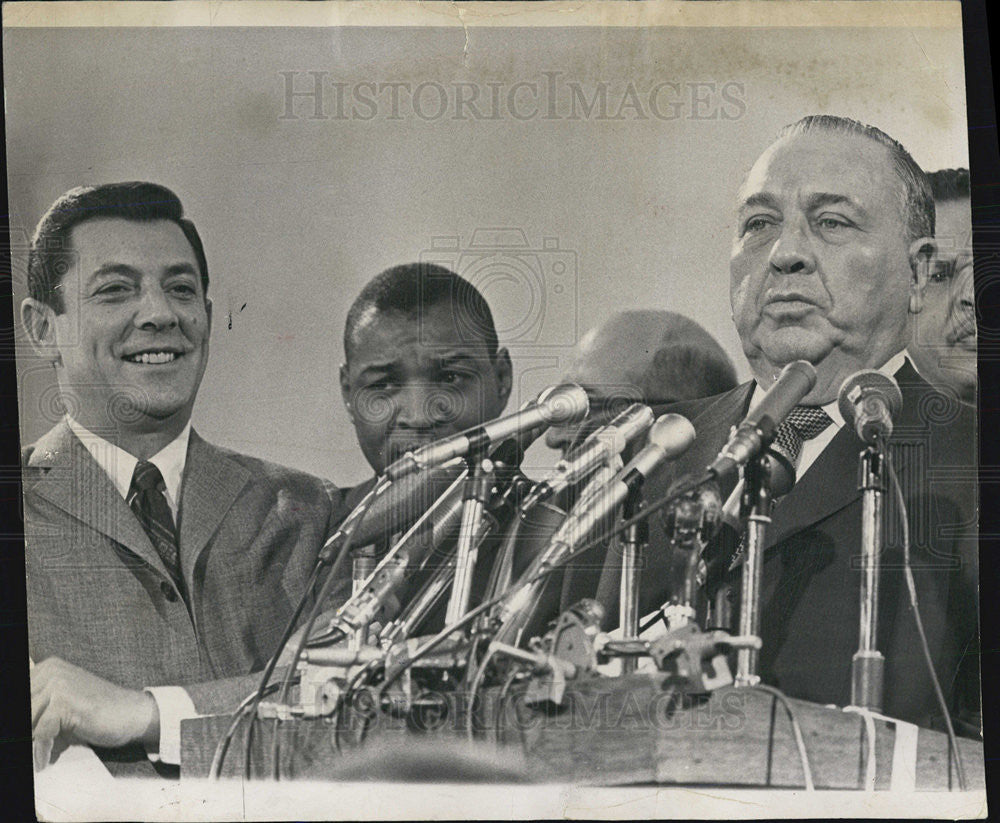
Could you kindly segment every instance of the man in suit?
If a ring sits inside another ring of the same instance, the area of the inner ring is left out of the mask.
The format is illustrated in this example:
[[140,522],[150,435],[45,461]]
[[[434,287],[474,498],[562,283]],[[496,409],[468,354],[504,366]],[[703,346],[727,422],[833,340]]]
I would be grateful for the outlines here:
[[972,236],[969,172],[966,168],[940,170],[928,174],[936,209],[936,232],[938,255],[922,292],[923,310],[914,323],[913,336],[908,352],[919,373],[934,386],[953,390],[962,402],[975,405],[977,386],[977,337],[973,280]]
[[732,362],[714,338],[696,322],[682,315],[664,310],[646,309],[616,312],[610,319],[586,332],[574,348],[572,361],[563,379],[584,386],[590,399],[590,413],[585,421],[575,426],[551,427],[546,434],[546,444],[565,453],[589,431],[604,423],[632,403],[641,402],[658,405],[714,395],[734,387],[737,382]]
[[62,736],[94,745],[114,772],[150,772],[148,757],[160,764],[179,763],[179,720],[192,715],[230,710],[253,689],[299,599],[305,591],[320,548],[342,515],[341,493],[316,478],[208,444],[190,427],[191,412],[208,357],[211,311],[207,262],[199,235],[172,191],[152,183],[124,183],[74,189],[56,201],[39,223],[29,256],[29,297],[22,304],[22,322],[36,351],[54,365],[64,418],[23,453],[23,478],[33,733],[37,742]]
[[[674,479],[705,468],[787,363],[803,358],[814,365],[819,379],[794,414],[793,446],[785,451],[798,479],[789,493],[777,501],[764,552],[759,673],[764,681],[804,700],[845,705],[850,702],[851,658],[858,646],[861,518],[857,469],[862,443],[837,410],[838,391],[844,379],[862,369],[878,369],[899,381],[904,401],[889,448],[908,509],[914,572],[922,614],[938,676],[955,714],[978,710],[978,683],[971,666],[976,650],[976,512],[975,431],[972,410],[933,390],[904,358],[912,317],[922,309],[921,296],[935,260],[934,207],[926,177],[902,146],[879,130],[842,118],[816,115],[787,126],[753,166],[739,192],[731,264],[731,301],[735,323],[754,375],[753,381],[721,395],[668,408],[689,417],[698,433],[694,446],[646,490],[649,501],[661,497]],[[941,720],[903,584],[900,510],[891,492],[886,497],[886,537],[880,598],[878,648],[886,657],[884,712],[922,725]],[[670,591],[668,542],[659,517],[653,517],[648,566],[642,577],[642,615],[666,601]],[[732,540],[709,555],[722,575],[712,585],[734,594],[732,613],[738,614],[740,560]],[[602,586],[617,614],[616,562],[609,560]],[[720,489],[721,500],[731,502],[736,490],[731,482]]]

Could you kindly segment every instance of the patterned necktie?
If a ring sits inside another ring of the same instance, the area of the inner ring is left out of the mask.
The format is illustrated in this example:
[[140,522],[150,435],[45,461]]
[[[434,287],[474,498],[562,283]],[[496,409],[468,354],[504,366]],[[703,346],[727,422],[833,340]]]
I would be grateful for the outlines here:
[[173,581],[182,595],[184,591],[174,522],[165,494],[165,484],[159,469],[151,462],[141,461],[136,466],[128,493],[127,504],[139,520],[164,564]]
[[[794,472],[804,442],[814,438],[824,431],[833,421],[821,407],[796,406],[778,428],[770,448],[786,460]],[[746,546],[746,534],[745,530],[740,534],[736,550],[729,565],[730,572],[741,563]]]
[[824,431],[833,421],[825,411],[819,407],[796,406],[777,430],[771,448],[789,461],[790,465],[795,468],[804,442],[814,438]]

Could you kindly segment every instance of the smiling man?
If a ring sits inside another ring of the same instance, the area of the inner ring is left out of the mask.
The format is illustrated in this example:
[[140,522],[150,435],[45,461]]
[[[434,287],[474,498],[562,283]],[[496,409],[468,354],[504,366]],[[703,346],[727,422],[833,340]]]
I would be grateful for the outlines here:
[[[764,681],[806,701],[847,705],[851,698],[851,659],[858,646],[862,504],[857,479],[860,440],[838,412],[837,397],[842,381],[863,368],[895,376],[904,399],[888,446],[907,506],[914,573],[932,658],[952,715],[969,721],[964,730],[975,733],[980,691],[975,670],[977,556],[974,418],[969,407],[948,400],[922,380],[903,355],[935,257],[934,206],[925,175],[901,145],[880,130],[840,117],[812,116],[786,127],[753,165],[738,194],[730,280],[733,317],[755,379],[718,397],[667,407],[690,418],[698,434],[693,447],[646,494],[656,500],[675,477],[704,470],[725,445],[732,427],[743,419],[788,363],[803,358],[814,365],[819,380],[782,428],[781,448],[796,473],[791,491],[777,501],[764,551],[759,673]],[[942,721],[907,598],[902,569],[901,513],[892,493],[886,495],[878,648],[886,656],[884,713],[922,725]],[[711,618],[735,629],[742,564],[733,539],[711,546],[709,595],[716,608]],[[653,517],[649,571],[644,575],[643,606],[653,610],[664,601],[669,559],[661,524]],[[721,487],[722,501],[738,502],[738,483]]]
[[179,723],[184,716],[231,710],[256,684],[256,674],[272,654],[313,569],[320,546],[342,515],[341,493],[321,480],[205,443],[190,426],[192,410],[208,357],[212,313],[207,262],[199,235],[172,191],[152,183],[124,183],[74,189],[57,200],[39,223],[29,256],[29,297],[22,304],[22,322],[37,353],[53,365],[66,416],[22,454],[25,526],[33,732],[38,743],[58,737],[93,744],[114,773],[150,772],[148,757],[160,764],[179,763]]

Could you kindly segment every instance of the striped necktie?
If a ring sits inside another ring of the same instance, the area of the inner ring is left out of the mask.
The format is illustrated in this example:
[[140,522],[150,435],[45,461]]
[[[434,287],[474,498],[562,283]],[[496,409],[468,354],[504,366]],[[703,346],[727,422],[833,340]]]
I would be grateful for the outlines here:
[[142,525],[178,590],[183,596],[184,592],[175,526],[165,494],[165,484],[159,469],[150,462],[140,461],[135,468],[127,498],[127,503]]

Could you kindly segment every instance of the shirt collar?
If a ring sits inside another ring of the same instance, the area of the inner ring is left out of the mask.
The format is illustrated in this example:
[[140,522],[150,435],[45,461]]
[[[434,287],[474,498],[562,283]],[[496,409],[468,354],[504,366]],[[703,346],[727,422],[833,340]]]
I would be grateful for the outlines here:
[[[878,371],[891,378],[903,365],[907,358],[905,350],[898,353],[888,360]],[[829,416],[838,429],[846,424],[840,412],[838,398],[821,407]],[[750,408],[754,408],[764,396],[765,391],[757,382],[751,401]]]
[[[120,495],[126,499],[138,460],[136,457],[81,425],[70,416],[66,415],[67,424],[101,468],[112,480]],[[176,518],[191,428],[190,420],[178,436],[148,460],[160,470],[165,484],[168,503]]]

